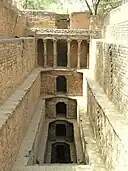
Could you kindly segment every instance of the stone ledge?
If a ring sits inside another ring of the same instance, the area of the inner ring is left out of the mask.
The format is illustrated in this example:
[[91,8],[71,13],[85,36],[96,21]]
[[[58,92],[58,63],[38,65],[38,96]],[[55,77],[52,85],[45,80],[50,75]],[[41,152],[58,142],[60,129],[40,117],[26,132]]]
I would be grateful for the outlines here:
[[0,38],[0,44],[6,43],[10,43],[11,41],[11,43],[17,41],[30,40],[36,39],[33,37],[25,37],[13,38],[15,37],[10,38],[6,38],[2,37],[4,38]]
[[102,88],[100,87],[98,83],[93,80],[87,79],[87,81],[92,93],[94,96],[97,102],[103,111],[104,111],[104,115],[105,115],[109,123],[113,129],[113,130],[118,138],[121,142],[124,147],[126,152],[128,153],[128,147],[127,138],[126,134],[127,136],[128,126],[128,122],[121,114],[114,105],[111,101],[110,102],[107,96],[104,92]]
[[38,69],[34,69],[27,79],[24,81],[22,85],[18,87],[14,93],[8,98],[2,106],[0,106],[0,130],[2,129],[6,122],[13,114],[13,112],[20,103],[27,92],[31,88],[32,84],[33,84],[40,73],[40,68],[36,68]]
[[28,164],[29,156],[30,151],[32,151],[32,149],[34,142],[35,139],[38,131],[38,126],[39,128],[40,123],[45,116],[46,115],[42,115],[42,110],[44,109],[45,105],[45,100],[40,99],[35,110],[33,117],[29,125],[27,132],[20,148],[19,153],[17,157],[16,163],[14,165],[14,169],[17,165],[18,167],[20,166],[24,166]]
[[[22,167],[18,167],[12,170],[13,171],[38,171],[36,170],[41,171],[97,171],[95,170],[91,170],[93,169],[88,165],[76,165],[78,164],[74,165],[68,164],[69,165],[65,164],[66,165],[62,164],[50,164],[52,165],[37,166],[32,166]],[[97,170],[98,171],[103,171],[101,170]]]
[[[78,109],[79,121],[81,137],[83,137],[83,149],[84,147],[83,151],[85,152],[85,156],[88,157],[88,161],[91,167],[93,167],[94,171],[106,171],[105,166],[105,164],[103,162],[102,158],[101,158],[99,150],[97,146],[96,141],[94,138],[94,136],[92,128],[89,122],[89,119],[86,112],[85,106],[83,106],[83,103],[86,104],[86,102],[84,98],[80,98],[77,102],[79,103],[77,105]],[[99,169],[96,169],[97,168]]]
[[32,166],[22,167],[18,167],[12,170],[13,171],[38,171],[36,170],[41,171],[105,171],[107,170],[103,170],[105,169],[97,166],[92,167],[89,165],[82,165],[72,164],[72,165],[70,164],[66,165],[68,164],[63,165],[65,164],[48,164],[50,165],[36,166]]

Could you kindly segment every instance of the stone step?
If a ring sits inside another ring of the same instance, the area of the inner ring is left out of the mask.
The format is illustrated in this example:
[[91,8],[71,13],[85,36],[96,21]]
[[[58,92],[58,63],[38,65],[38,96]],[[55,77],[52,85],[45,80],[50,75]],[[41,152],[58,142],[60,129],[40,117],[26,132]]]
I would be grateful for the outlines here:
[[11,171],[92,171],[91,167],[87,165],[76,165],[64,164],[66,165],[62,164],[51,164],[51,165],[35,166],[18,167],[17,167]]
[[35,165],[37,166],[31,166],[17,167],[12,170],[13,171],[106,171],[105,169],[97,166],[96,167],[92,167],[89,165],[85,165],[69,164],[49,164],[47,165],[48,164],[41,166]]

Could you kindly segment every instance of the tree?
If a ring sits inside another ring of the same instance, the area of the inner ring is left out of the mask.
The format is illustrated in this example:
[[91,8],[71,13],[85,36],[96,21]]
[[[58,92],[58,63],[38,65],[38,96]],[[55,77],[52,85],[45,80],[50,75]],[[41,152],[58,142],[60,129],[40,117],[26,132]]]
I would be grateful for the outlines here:
[[53,3],[56,3],[56,0],[23,0],[22,5],[24,9],[28,9],[39,10],[43,10],[47,8],[48,6],[49,5]]
[[99,13],[104,13],[110,11],[110,10],[115,8],[119,6],[118,5],[120,4],[120,1],[118,0],[92,0],[90,4],[89,2],[91,1],[87,0],[84,0],[89,10],[91,15],[97,15]]

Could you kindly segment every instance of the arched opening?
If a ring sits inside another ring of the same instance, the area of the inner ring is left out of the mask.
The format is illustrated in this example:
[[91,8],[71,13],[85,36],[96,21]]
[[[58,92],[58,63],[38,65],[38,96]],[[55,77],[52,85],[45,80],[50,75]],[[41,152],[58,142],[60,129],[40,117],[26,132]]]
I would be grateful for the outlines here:
[[87,66],[87,59],[88,49],[88,45],[86,40],[82,40],[81,45],[81,49],[80,47],[81,54],[80,67],[82,68],[86,68]]
[[52,144],[52,150],[51,159],[51,163],[71,163],[70,148],[69,144],[61,142],[57,142],[57,143]]
[[73,124],[67,121],[59,120],[55,120],[57,121],[54,121],[50,123],[49,124],[48,137],[49,141],[53,141],[57,140],[55,141],[62,139],[68,142],[73,142],[74,140],[74,133]]
[[70,55],[74,57],[71,57],[70,59],[71,67],[74,68],[78,67],[77,66],[78,50],[78,44],[77,40],[72,40],[70,46]]
[[56,84],[57,92],[66,93],[67,89],[66,91],[67,87],[67,81],[65,77],[66,76],[58,76],[56,80]]
[[65,40],[58,40],[57,43],[57,66],[67,66],[67,41]]
[[47,39],[47,65],[50,67],[54,66],[53,65],[54,58],[53,55],[53,40],[49,39]]
[[66,125],[64,124],[57,124],[56,127],[56,135],[57,139],[58,137],[64,139],[66,138]]
[[38,39],[37,44],[37,61],[38,65],[44,66],[44,49],[43,40],[42,39]]
[[63,102],[58,102],[56,105],[56,114],[57,116],[61,116],[66,117],[66,104]]

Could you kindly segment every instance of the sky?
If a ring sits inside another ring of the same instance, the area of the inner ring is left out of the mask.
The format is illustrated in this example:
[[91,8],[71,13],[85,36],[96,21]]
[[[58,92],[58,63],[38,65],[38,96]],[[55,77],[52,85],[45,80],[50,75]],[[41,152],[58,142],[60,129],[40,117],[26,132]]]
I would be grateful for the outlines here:
[[[86,5],[85,0],[57,0],[57,4],[53,4],[49,5],[48,9],[46,10],[49,11],[50,11],[58,13],[68,13],[82,11],[88,10],[87,6]],[[18,8],[21,8],[20,3],[16,3],[18,2],[22,2],[22,0],[13,0],[11,1],[15,2]],[[92,0],[88,0],[88,1],[90,4]]]
[[[49,9],[47,10],[58,12],[58,13],[61,12],[68,13],[82,11],[88,10],[88,9],[84,0],[70,0],[71,3],[68,2],[68,0],[58,0],[60,1],[56,4],[58,5],[53,5],[49,6]],[[84,2],[79,2],[82,1]],[[88,0],[90,1],[92,0]]]

